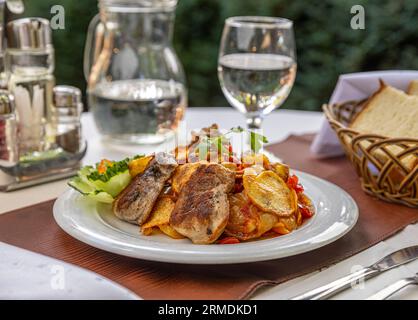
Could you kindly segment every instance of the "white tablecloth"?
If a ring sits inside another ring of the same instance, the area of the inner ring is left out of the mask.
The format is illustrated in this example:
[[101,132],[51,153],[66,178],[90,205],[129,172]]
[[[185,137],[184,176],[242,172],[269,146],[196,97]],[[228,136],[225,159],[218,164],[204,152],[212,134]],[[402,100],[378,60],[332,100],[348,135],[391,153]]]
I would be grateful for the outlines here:
[[[306,290],[325,284],[362,266],[371,264],[393,250],[418,243],[418,225],[409,226],[403,231],[378,245],[324,270],[300,277],[274,287],[261,289],[254,295],[253,299],[285,299],[296,295]],[[271,143],[277,142],[292,134],[312,133],[319,130],[322,120],[322,114],[314,112],[280,110],[274,112],[265,119],[264,126],[264,133],[269,139]],[[128,154],[155,152],[155,147],[110,146],[103,143],[95,128],[91,115],[87,113],[83,117],[83,132],[88,142],[88,151],[83,163],[95,163],[99,158],[119,159],[124,157]],[[66,189],[66,181],[59,181],[8,193],[0,193],[0,214],[15,209],[57,197]],[[232,109],[226,108],[190,108],[187,113],[186,120],[190,128],[198,128],[207,126],[214,122],[218,123],[221,128],[228,128],[239,125],[245,126],[244,117]],[[346,291],[334,298],[338,299],[362,299],[367,297],[391,283],[406,276],[410,276],[418,271],[418,260],[409,264],[385,273],[376,278],[370,280],[354,289]],[[418,299],[418,289],[414,287],[409,287],[393,298]]]

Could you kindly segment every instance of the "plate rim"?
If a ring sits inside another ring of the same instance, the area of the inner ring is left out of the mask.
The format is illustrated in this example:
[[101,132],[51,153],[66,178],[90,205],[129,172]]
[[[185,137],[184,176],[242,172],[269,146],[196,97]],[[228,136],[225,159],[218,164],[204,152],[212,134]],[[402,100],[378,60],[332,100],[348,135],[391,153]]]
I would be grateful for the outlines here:
[[[327,245],[341,238],[353,229],[357,222],[359,217],[359,209],[357,203],[348,192],[333,183],[314,175],[297,170],[292,170],[293,173],[304,176],[315,181],[319,181],[326,184],[344,194],[345,200],[349,202],[352,207],[351,218],[352,216],[352,223],[346,227],[343,231],[334,236],[330,235],[327,239],[306,245],[300,244],[289,251],[289,247],[284,253],[278,249],[276,253],[272,252],[267,255],[264,252],[257,255],[238,256],[234,256],[227,259],[223,258],[219,260],[216,259],[217,253],[204,251],[200,252],[192,251],[194,258],[190,259],[190,251],[188,255],[189,259],[183,259],[181,260],[171,255],[183,253],[188,250],[175,250],[166,247],[158,250],[154,247],[144,246],[144,244],[135,244],[123,243],[119,244],[110,238],[93,237],[92,235],[82,231],[71,223],[59,211],[62,203],[70,193],[77,193],[69,188],[55,200],[53,207],[53,215],[56,222],[66,233],[78,240],[99,249],[116,254],[144,260],[168,263],[189,264],[202,264],[211,265],[234,264],[247,263],[279,259],[312,251]],[[274,241],[281,237],[245,243],[248,248],[254,246],[258,243],[275,242]],[[210,248],[214,245],[193,245],[197,247],[202,247]],[[134,247],[137,250],[127,250]],[[137,240],[144,241],[142,238]],[[174,245],[170,243],[169,247]]]

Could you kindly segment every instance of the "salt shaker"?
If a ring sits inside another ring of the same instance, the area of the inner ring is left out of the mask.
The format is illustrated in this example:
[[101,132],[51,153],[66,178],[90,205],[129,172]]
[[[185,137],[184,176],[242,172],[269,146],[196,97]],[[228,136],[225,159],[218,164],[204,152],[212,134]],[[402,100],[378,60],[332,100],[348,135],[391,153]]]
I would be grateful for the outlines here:
[[14,15],[18,15],[24,13],[24,5],[23,0],[0,0],[0,89],[7,89],[7,76],[4,67],[4,56],[6,45],[6,41],[5,27],[7,22],[7,18],[8,18]]
[[5,57],[5,67],[8,78],[8,89],[14,95],[15,99],[18,130],[19,152],[21,156],[35,154],[49,149],[46,126],[50,120],[52,105],[52,90],[55,84],[55,79],[53,75],[54,67],[54,52],[52,44],[51,29],[48,20],[40,18],[24,18],[8,22],[7,27],[7,47]]
[[81,99],[81,92],[78,88],[71,86],[60,85],[53,88],[53,107],[51,115],[51,130],[55,137],[55,142],[57,146],[68,152],[73,153],[79,152],[82,148],[82,144],[81,125],[80,118],[83,107]]
[[8,162],[12,164],[16,162],[18,158],[17,145],[17,132],[14,99],[12,95],[8,91],[4,90],[0,90],[0,163]]

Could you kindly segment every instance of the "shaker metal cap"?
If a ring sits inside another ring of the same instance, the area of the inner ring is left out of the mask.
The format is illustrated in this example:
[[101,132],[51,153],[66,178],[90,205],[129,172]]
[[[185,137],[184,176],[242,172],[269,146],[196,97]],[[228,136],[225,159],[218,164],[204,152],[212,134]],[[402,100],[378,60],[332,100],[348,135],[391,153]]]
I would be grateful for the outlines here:
[[75,113],[80,113],[82,108],[82,98],[80,89],[72,86],[64,85],[58,85],[53,88],[53,104],[55,108],[62,108],[73,109]]
[[9,91],[5,90],[0,90],[0,115],[5,115],[12,114],[15,112],[15,108],[14,97]]
[[11,21],[7,24],[7,43],[9,48],[18,49],[42,49],[46,48],[52,44],[51,30],[49,22],[47,19],[39,18],[24,18]]

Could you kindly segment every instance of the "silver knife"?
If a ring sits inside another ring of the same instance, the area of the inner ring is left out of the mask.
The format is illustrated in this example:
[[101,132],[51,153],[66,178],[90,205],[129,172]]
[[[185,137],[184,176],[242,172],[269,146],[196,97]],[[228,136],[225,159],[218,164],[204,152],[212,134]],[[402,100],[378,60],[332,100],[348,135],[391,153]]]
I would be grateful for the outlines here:
[[407,263],[413,261],[418,258],[418,245],[409,247],[393,252],[372,265],[325,285],[302,294],[291,298],[291,300],[320,300],[328,298],[350,287],[352,283],[356,283],[356,281],[363,279],[365,280],[376,276],[381,273],[396,267]]
[[381,290],[368,298],[365,300],[384,300],[388,298],[394,294],[407,286],[412,285],[418,285],[418,273],[411,277],[405,278],[397,281]]

